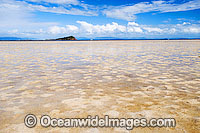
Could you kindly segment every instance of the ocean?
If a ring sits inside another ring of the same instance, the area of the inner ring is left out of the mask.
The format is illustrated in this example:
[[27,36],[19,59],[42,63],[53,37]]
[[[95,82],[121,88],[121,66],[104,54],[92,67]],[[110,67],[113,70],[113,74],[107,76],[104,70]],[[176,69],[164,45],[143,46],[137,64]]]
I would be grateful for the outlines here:
[[115,41],[11,41],[1,41],[0,46],[0,132],[58,132],[62,131],[69,132],[122,132],[131,131],[124,128],[60,128],[43,128],[38,122],[36,126],[32,128],[27,128],[24,123],[24,119],[27,114],[34,114],[38,119],[43,115],[48,115],[54,118],[85,118],[89,115],[93,116],[97,115],[101,117],[107,115],[113,118],[176,118],[176,128],[157,128],[143,128],[139,127],[131,130],[133,132],[198,132],[200,123],[200,40],[117,40]]

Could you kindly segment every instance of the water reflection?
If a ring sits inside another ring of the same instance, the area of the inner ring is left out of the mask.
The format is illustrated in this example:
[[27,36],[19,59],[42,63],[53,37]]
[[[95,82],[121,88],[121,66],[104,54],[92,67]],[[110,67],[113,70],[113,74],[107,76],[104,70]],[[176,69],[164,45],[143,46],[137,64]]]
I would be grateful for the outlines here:
[[[0,131],[5,132],[19,131],[30,132],[58,132],[63,129],[54,129],[50,128],[46,129],[37,126],[33,129],[24,128],[23,119],[27,113],[32,113],[38,116],[45,114],[58,118],[75,117],[87,117],[87,115],[98,115],[102,116],[106,114],[116,117],[152,117],[156,118],[165,117],[173,117],[177,119],[177,126],[175,129],[155,128],[154,131],[161,132],[194,132],[198,131],[199,120],[200,94],[200,60],[199,55],[200,45],[199,41],[110,41],[70,42],[0,42],[0,120],[4,122],[0,126]],[[105,132],[124,132],[127,130],[117,128],[113,129],[105,128],[99,128],[98,131]],[[90,129],[77,128],[65,129],[70,132],[86,131]],[[153,132],[151,128],[134,129],[135,132]]]

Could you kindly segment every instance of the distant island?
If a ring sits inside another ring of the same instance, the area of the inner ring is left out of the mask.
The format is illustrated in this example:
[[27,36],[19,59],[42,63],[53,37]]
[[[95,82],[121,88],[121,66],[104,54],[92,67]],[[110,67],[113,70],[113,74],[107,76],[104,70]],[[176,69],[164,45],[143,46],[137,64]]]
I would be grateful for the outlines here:
[[47,40],[54,41],[58,41],[56,40],[60,41],[71,40],[78,40],[73,36],[70,36],[61,38],[53,39],[49,39]]

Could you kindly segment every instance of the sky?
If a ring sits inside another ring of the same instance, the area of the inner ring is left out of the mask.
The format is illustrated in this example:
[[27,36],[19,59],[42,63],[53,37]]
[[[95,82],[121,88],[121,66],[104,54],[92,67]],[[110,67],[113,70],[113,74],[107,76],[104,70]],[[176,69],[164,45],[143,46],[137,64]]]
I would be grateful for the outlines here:
[[109,37],[129,39],[134,38],[186,38],[200,38],[200,0],[148,0],[0,0],[0,37],[16,37],[40,39],[49,39],[68,36],[72,35],[79,39],[80,38],[89,38],[91,39],[99,37]]

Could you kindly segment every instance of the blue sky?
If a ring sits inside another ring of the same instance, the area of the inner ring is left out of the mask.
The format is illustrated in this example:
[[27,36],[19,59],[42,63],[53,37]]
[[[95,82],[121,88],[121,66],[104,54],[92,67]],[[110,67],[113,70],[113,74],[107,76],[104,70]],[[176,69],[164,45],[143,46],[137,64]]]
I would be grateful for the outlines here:
[[3,37],[9,36],[16,37],[23,37],[41,39],[55,38],[72,35],[77,38],[84,37],[90,38],[101,37],[135,38],[189,38],[200,38],[200,0],[152,0],[154,1],[146,0],[0,0],[0,36]]

